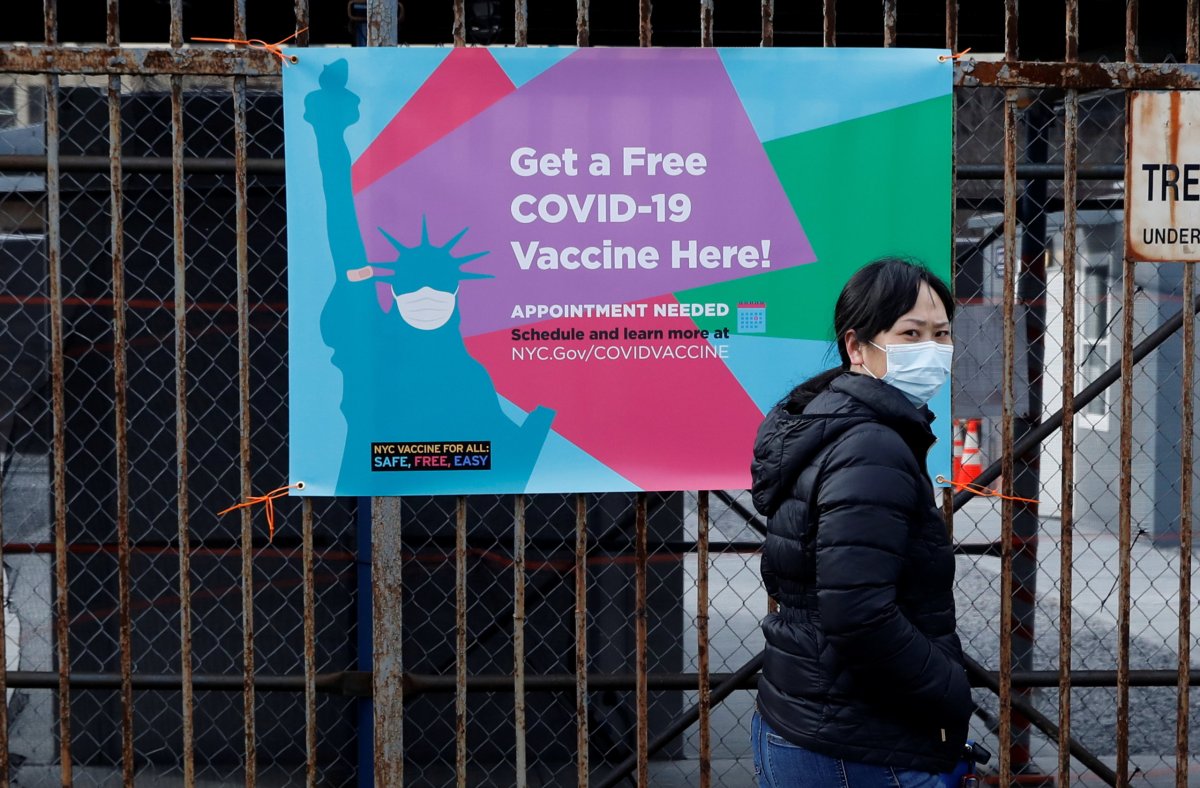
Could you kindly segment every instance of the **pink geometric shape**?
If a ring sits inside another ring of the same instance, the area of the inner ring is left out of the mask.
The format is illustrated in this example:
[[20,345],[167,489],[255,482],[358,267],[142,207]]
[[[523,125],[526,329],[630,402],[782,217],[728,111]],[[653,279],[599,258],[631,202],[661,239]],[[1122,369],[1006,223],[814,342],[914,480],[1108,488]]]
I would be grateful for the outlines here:
[[[485,334],[532,321],[514,313],[514,304],[626,303],[740,278],[752,273],[811,263],[817,258],[715,50],[608,50],[583,48],[443,136],[356,195],[359,223],[369,260],[389,260],[395,252],[378,227],[407,245],[415,244],[424,218],[435,238],[446,238],[469,227],[455,254],[489,252],[466,269],[495,278],[464,282],[459,294],[463,336]],[[587,265],[548,271],[527,256],[535,243],[542,249],[573,249],[581,257],[611,246],[617,259],[622,248],[657,251],[659,262],[624,270]],[[514,219],[514,200],[559,193],[595,200],[562,221]],[[703,173],[668,175],[634,164],[625,175],[625,153],[631,151],[695,153],[706,158]],[[521,148],[557,155],[570,149],[580,158],[575,174],[541,175],[514,166],[514,154]],[[697,264],[696,249],[757,246],[771,268],[756,269],[725,261],[717,268]],[[619,194],[637,203],[638,213],[624,221],[601,220],[598,201]],[[687,220],[675,223],[654,210],[670,194],[688,199]],[[591,169],[592,156],[604,156],[612,171]],[[693,251],[687,259],[674,256],[676,245]]]
[[454,49],[355,162],[352,169],[353,192],[357,193],[516,89],[513,83],[487,50],[463,47]]
[[[514,342],[509,329],[466,338],[468,352],[488,369],[499,393],[526,411],[540,404],[557,411],[553,430],[643,490],[706,489],[747,489],[753,440],[762,415],[721,359],[710,356],[720,339],[668,339],[670,330],[695,331],[697,325],[688,317],[653,317],[654,305],[678,303],[672,295],[646,299],[645,317],[548,320],[520,329],[582,331],[584,340]],[[545,347],[548,352],[590,354],[586,360],[514,360],[515,349],[527,350]],[[625,339],[625,331],[663,331],[663,339]],[[621,339],[592,340],[590,332],[617,328]],[[669,351],[677,355],[705,355],[701,358],[652,358]],[[698,419],[697,413],[709,414],[710,418]]]

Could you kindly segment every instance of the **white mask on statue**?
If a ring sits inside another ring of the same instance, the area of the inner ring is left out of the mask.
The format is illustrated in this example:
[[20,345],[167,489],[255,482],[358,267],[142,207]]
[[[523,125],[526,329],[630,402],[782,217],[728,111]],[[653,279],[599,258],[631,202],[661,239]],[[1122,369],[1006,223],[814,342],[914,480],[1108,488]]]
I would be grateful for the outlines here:
[[457,290],[453,292],[441,291],[425,286],[416,291],[394,295],[401,316],[410,326],[422,330],[433,330],[441,327],[449,320],[455,310]]

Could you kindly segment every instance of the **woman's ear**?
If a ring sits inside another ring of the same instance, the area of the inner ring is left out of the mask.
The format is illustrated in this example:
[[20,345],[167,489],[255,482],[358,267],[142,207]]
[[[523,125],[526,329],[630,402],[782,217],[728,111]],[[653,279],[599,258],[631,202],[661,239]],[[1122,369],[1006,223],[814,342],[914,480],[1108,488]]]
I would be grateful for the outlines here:
[[852,366],[862,365],[863,361],[863,355],[861,346],[854,330],[848,330],[843,337],[844,344],[846,352]]

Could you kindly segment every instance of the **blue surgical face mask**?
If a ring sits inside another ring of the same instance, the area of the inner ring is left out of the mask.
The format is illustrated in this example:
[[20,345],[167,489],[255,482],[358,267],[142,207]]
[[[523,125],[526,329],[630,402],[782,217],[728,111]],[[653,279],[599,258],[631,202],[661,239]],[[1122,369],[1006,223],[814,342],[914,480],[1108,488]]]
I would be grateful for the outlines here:
[[932,341],[916,343],[890,344],[883,348],[873,342],[869,343],[886,353],[887,371],[883,377],[879,378],[863,365],[869,374],[899,389],[914,406],[919,407],[927,403],[945,383],[949,376],[954,346]]

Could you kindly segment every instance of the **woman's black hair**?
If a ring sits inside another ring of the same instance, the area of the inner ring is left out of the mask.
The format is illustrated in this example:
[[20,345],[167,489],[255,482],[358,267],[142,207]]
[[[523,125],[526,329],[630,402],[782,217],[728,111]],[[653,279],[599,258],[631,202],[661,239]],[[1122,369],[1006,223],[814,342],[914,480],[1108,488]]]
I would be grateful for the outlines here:
[[896,321],[915,306],[921,284],[927,284],[943,303],[948,317],[953,318],[954,302],[947,284],[920,263],[902,258],[890,257],[871,262],[854,273],[843,288],[836,302],[834,314],[834,329],[840,365],[817,375],[796,387],[785,400],[790,411],[798,412],[818,393],[826,388],[832,380],[850,368],[850,361],[845,342],[847,332],[853,330],[857,338],[868,339],[892,327]]

